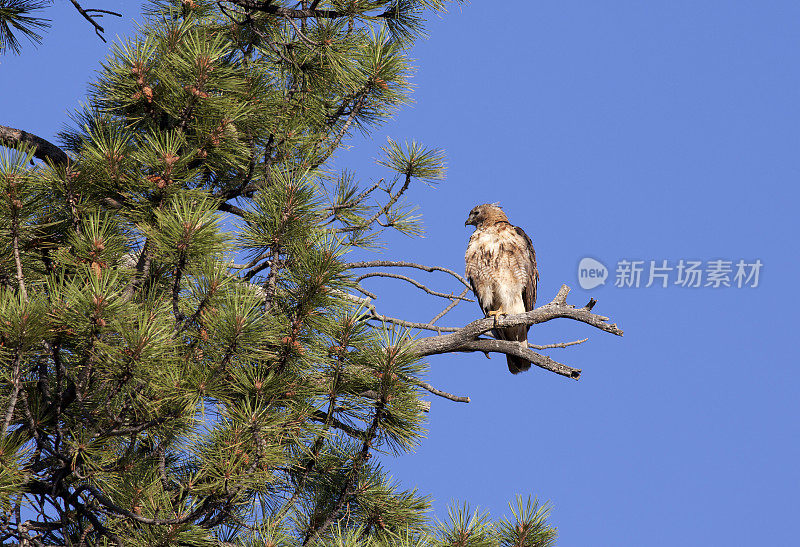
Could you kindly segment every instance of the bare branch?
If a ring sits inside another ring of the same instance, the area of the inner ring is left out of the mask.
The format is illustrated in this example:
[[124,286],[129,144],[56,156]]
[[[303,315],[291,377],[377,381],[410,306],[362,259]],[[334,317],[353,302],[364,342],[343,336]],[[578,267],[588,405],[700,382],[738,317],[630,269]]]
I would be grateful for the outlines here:
[[[557,362],[530,349],[516,342],[480,338],[481,335],[493,329],[521,325],[532,325],[558,318],[567,318],[582,322],[606,332],[621,336],[623,332],[617,325],[608,323],[609,318],[590,312],[596,302],[593,298],[585,307],[578,309],[571,305],[566,304],[566,297],[570,289],[564,284],[554,299],[550,303],[523,314],[515,314],[477,320],[450,334],[428,337],[415,341],[415,350],[420,357],[430,355],[454,352],[471,352],[475,351],[503,353],[523,358],[542,368],[561,375],[577,379],[582,371]],[[559,344],[551,347],[564,347],[584,341]]]
[[402,378],[426,390],[435,395],[457,402],[469,403],[471,399],[467,396],[458,396],[442,391],[423,381],[412,377],[404,377]]
[[[440,319],[455,307],[463,299],[453,299],[450,304],[446,307],[428,323],[433,324]],[[469,289],[464,289],[459,296],[462,297],[468,293]]]
[[224,202],[219,204],[218,209],[219,211],[230,213],[243,218],[247,215],[246,211],[234,205]]
[[22,130],[4,126],[0,126],[0,145],[11,148],[15,148],[22,144],[27,144],[35,147],[34,157],[43,161],[50,160],[54,165],[65,164],[69,162],[69,156],[57,146],[42,138]]
[[311,416],[312,419],[318,422],[328,424],[337,429],[343,431],[354,438],[363,438],[366,433],[358,429],[336,419],[321,410],[316,410]]
[[[363,306],[369,310],[370,314],[369,320],[375,320],[400,326],[412,329],[419,329],[428,330],[440,333],[443,332],[456,332],[462,329],[451,327],[442,327],[429,323],[412,322],[379,314],[369,298],[362,298],[340,290],[334,290],[336,294],[359,305]],[[367,295],[373,298],[377,298],[371,293]]]
[[119,17],[123,17],[121,13],[111,11],[102,9],[85,9],[79,4],[77,0],[71,0],[71,2],[77,10],[86,20],[92,24],[98,37],[104,42],[106,41],[102,34],[105,31],[103,27],[97,23],[95,19],[107,14]]
[[257,265],[260,261],[264,259],[271,253],[271,248],[258,255],[249,262],[245,264],[231,264],[230,268],[237,270],[242,270],[251,268]]
[[364,279],[372,277],[385,277],[399,279],[406,281],[418,288],[431,295],[449,299],[452,300],[461,300],[469,302],[473,302],[475,301],[464,296],[457,296],[452,294],[442,293],[431,289],[419,282],[407,276],[385,272],[372,272],[359,276],[356,280],[357,283]]
[[571,346],[581,344],[589,340],[589,338],[586,338],[570,342],[556,343],[544,345],[528,344],[528,347],[541,350],[544,349],[565,348]]
[[305,43],[312,46],[323,46],[323,43],[316,42],[307,37],[295,24],[291,18],[287,18],[287,20],[292,27],[301,39]]
[[471,289],[471,286],[463,276],[450,269],[438,266],[428,266],[406,261],[390,261],[376,260],[374,261],[365,261],[346,263],[343,266],[349,269],[379,267],[406,267],[419,269],[428,272],[441,271],[449,274],[459,280],[462,284]]
[[396,318],[382,315],[375,312],[374,306],[369,305],[371,313],[371,319],[379,320],[379,321],[413,329],[419,329],[428,330],[436,332],[451,332],[455,333],[463,329],[452,327],[442,327],[427,323],[412,322]]
[[243,275],[243,279],[247,280],[247,281],[251,280],[254,276],[264,270],[264,269],[271,268],[273,264],[273,259],[268,259],[270,260],[265,260],[256,266],[255,266]]
[[372,299],[376,299],[379,297],[373,293],[365,289],[359,284],[357,284],[354,288],[363,294]]
[[572,378],[577,380],[580,376],[581,370],[569,366],[555,361],[549,357],[536,353],[517,342],[491,339],[466,340],[457,348],[446,351],[469,352],[480,351],[485,353],[494,352],[523,358],[544,369],[566,377]]

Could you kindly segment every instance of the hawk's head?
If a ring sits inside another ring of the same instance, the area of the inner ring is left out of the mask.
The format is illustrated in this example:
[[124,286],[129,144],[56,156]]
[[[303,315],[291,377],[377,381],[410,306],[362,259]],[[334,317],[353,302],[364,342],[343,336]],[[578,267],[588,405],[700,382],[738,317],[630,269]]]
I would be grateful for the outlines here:
[[478,226],[487,222],[492,223],[502,221],[508,221],[507,217],[498,204],[482,204],[476,206],[471,210],[465,223],[465,226],[470,225]]

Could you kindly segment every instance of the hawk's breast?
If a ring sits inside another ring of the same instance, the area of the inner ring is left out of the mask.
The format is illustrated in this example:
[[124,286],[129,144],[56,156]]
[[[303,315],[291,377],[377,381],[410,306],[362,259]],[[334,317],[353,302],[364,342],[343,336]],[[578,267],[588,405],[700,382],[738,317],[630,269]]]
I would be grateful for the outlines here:
[[476,230],[472,235],[465,255],[466,273],[474,288],[483,309],[493,309],[500,305],[506,306],[509,300],[517,300],[520,296],[528,274],[523,258],[525,254],[525,247],[520,245],[519,236],[511,226],[503,224]]

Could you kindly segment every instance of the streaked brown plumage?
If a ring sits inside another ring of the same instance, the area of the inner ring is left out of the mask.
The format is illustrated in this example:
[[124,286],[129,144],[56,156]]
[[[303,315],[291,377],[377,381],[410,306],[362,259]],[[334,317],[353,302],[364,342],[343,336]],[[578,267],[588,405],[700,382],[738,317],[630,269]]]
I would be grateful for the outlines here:
[[[466,274],[481,308],[487,316],[522,313],[532,310],[535,306],[538,276],[535,252],[531,240],[523,230],[510,224],[506,215],[496,204],[481,204],[472,209],[465,225],[475,225],[476,229],[470,238],[465,256]],[[496,339],[517,341],[527,346],[527,335],[529,327],[522,325],[493,330]],[[531,362],[515,356],[507,355],[508,370],[515,374],[530,369]]]

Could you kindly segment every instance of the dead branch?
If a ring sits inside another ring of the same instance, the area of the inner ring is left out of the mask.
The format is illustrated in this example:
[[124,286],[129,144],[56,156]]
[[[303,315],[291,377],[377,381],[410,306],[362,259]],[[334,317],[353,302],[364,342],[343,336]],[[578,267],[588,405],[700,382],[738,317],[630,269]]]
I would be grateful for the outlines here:
[[[459,298],[460,299],[453,299],[450,304],[446,307],[429,322],[431,324],[435,323],[455,307],[463,299]],[[464,289],[459,296],[464,297],[468,293],[469,289]]]
[[104,43],[106,40],[102,34],[104,29],[95,19],[103,17],[105,15],[111,15],[119,17],[123,17],[121,13],[111,11],[102,9],[85,9],[79,4],[77,0],[70,0],[73,5],[81,15],[85,19],[93,26],[96,34]]
[[359,284],[358,284],[354,286],[355,289],[371,299],[376,299],[379,297],[373,293],[369,291],[364,288]]
[[65,164],[69,162],[69,156],[57,146],[42,138],[22,130],[4,126],[0,126],[0,145],[11,148],[15,148],[22,144],[26,144],[31,145],[35,148],[34,157],[43,161],[50,160],[54,165]]
[[372,277],[385,277],[403,280],[422,290],[428,294],[452,300],[461,300],[469,302],[473,302],[475,301],[464,296],[457,296],[452,294],[442,293],[431,289],[419,282],[407,276],[385,272],[371,272],[357,277],[355,282],[359,282],[364,279]]
[[456,348],[447,351],[447,353],[452,352],[471,352],[478,351],[486,353],[501,353],[520,357],[530,361],[533,364],[544,369],[569,378],[578,379],[581,373],[581,370],[569,366],[555,361],[549,357],[535,352],[517,342],[492,339],[479,339],[477,340],[467,340],[463,342]]
[[457,332],[462,329],[451,327],[441,327],[429,323],[413,322],[379,314],[375,310],[374,306],[367,304],[367,307],[370,309],[371,315],[370,319],[374,319],[386,323],[394,324],[400,326],[411,329],[417,329],[428,330],[436,332]]
[[463,276],[450,269],[438,266],[428,266],[406,261],[392,261],[376,260],[374,261],[365,261],[346,263],[343,266],[349,269],[379,267],[406,267],[419,269],[428,272],[441,271],[449,274],[459,280],[462,284],[471,289],[471,286]]
[[545,349],[564,348],[575,345],[581,344],[589,340],[589,338],[585,338],[578,340],[569,342],[557,343],[542,345],[529,344],[528,347],[540,350]]
[[[522,325],[532,325],[558,318],[566,318],[585,323],[606,332],[620,336],[624,333],[616,324],[608,323],[609,318],[590,312],[596,302],[593,298],[585,307],[579,308],[566,304],[566,297],[570,289],[563,284],[557,295],[550,303],[523,314],[515,314],[477,320],[450,334],[427,337],[415,342],[416,353],[421,357],[431,355],[455,352],[472,352],[477,351],[502,353],[527,359],[537,366],[564,376],[576,379],[580,376],[581,371],[553,360],[515,342],[480,338],[481,335],[495,328]],[[555,347],[564,347],[582,342],[564,343]]]
[[405,377],[402,378],[428,391],[433,394],[450,400],[456,402],[460,402],[469,403],[471,399],[467,396],[458,396],[442,391],[423,381],[416,378],[403,376]]

